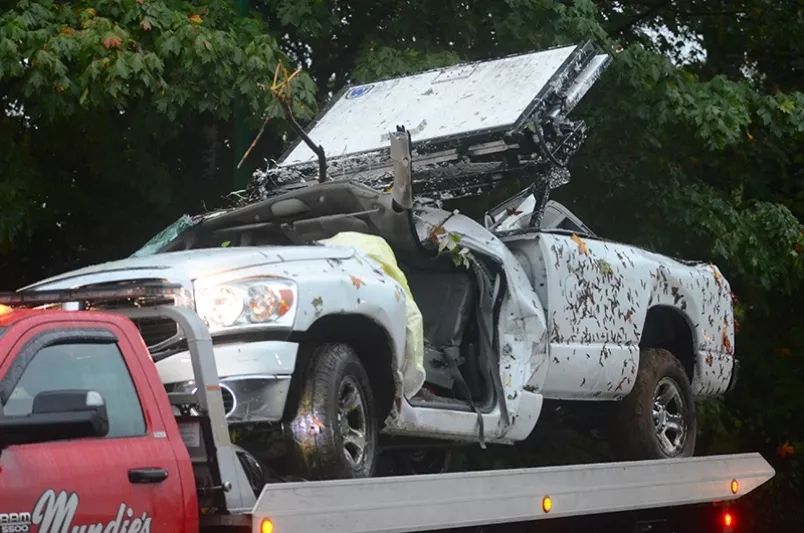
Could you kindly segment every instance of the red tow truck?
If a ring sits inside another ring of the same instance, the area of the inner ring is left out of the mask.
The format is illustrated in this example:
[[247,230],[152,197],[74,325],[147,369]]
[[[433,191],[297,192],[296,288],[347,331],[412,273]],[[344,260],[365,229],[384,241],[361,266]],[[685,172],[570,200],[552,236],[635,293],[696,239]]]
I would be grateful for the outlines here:
[[[0,532],[139,533],[153,531],[251,531],[259,533],[405,531],[420,531],[547,519],[565,532],[570,520],[642,510],[735,500],[774,476],[771,466],[757,453],[692,458],[380,478],[267,484],[259,463],[230,441],[210,338],[204,323],[189,309],[162,306],[129,308],[115,312],[81,311],[87,302],[138,302],[175,290],[173,286],[145,284],[125,288],[0,294],[0,303],[11,307],[0,313]],[[193,393],[166,393],[143,339],[129,318],[170,317],[181,327],[191,357],[197,388]],[[718,531],[738,531],[731,514],[726,513]],[[663,531],[651,521],[636,531]]]
[[4,413],[0,420],[0,531],[64,531],[78,525],[78,531],[115,531],[130,533],[153,531],[197,531],[199,512],[193,468],[165,391],[136,327],[122,315],[83,312],[19,310],[0,316],[0,402]]

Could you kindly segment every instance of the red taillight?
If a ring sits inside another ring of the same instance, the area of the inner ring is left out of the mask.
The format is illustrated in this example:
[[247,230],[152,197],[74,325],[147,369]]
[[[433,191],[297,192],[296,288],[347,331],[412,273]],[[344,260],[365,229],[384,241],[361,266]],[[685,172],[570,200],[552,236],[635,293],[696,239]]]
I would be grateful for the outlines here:
[[734,515],[730,512],[727,511],[723,513],[723,520],[722,520],[724,528],[733,528],[735,524]]

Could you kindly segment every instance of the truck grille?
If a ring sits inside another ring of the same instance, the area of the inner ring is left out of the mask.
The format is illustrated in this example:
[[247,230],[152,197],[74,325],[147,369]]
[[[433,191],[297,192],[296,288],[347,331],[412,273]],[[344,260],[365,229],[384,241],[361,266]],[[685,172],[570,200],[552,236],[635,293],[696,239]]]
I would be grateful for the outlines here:
[[133,321],[139,330],[147,346],[151,347],[170,339],[178,335],[178,326],[175,321],[167,318],[145,318],[143,319],[134,319]]
[[[133,320],[145,342],[146,346],[150,349],[159,344],[175,337],[179,341],[179,328],[176,322],[168,318],[158,318],[146,318]],[[106,301],[92,308],[110,310],[135,307],[148,307],[162,305],[175,305],[174,297],[166,296],[144,299],[135,301],[123,299],[119,301]],[[167,283],[167,280],[157,279],[139,279],[133,280],[111,282],[88,285],[83,288],[123,287],[130,284],[155,283]]]

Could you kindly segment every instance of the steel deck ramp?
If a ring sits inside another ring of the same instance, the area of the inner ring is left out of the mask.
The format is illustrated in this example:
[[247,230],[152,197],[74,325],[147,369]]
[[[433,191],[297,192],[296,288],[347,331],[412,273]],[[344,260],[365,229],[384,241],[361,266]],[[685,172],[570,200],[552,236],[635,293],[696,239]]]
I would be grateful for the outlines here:
[[[349,480],[289,483],[266,485],[253,511],[255,533],[263,519],[271,519],[275,531],[285,533],[320,531],[343,533],[424,531],[437,529],[555,518],[732,500],[744,495],[773,477],[774,469],[757,453],[731,455],[474,472]],[[544,497],[551,498],[552,507],[547,513],[543,508]]]

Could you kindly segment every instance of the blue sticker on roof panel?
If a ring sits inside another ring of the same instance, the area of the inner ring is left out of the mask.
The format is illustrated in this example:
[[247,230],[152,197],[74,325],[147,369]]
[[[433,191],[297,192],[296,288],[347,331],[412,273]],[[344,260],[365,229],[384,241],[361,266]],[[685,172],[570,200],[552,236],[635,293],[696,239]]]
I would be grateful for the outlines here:
[[347,93],[345,97],[346,99],[350,99],[357,98],[363,96],[369,92],[369,91],[375,86],[371,84],[369,85],[360,86],[351,88]]

